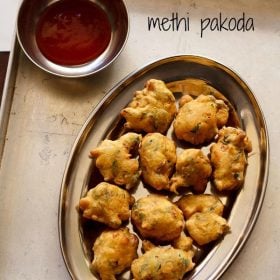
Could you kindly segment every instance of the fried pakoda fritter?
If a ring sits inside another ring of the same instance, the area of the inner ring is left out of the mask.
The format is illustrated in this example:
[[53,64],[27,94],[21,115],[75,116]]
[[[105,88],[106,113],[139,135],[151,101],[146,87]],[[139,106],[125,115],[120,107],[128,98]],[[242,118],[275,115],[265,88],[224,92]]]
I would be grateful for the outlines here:
[[174,124],[174,130],[175,134],[178,139],[183,140],[195,145],[202,144],[211,140],[212,140],[217,133],[219,128],[226,124],[229,114],[229,110],[226,104],[221,100],[217,100],[214,96],[210,95],[201,95],[196,98],[190,101],[190,99],[185,97],[186,102],[181,102],[181,106],[175,119]]
[[194,213],[199,212],[212,212],[217,214],[218,215],[222,216],[224,208],[224,206],[222,202],[219,198],[220,197],[210,194],[200,194],[196,195],[190,194],[189,194],[182,196],[176,203],[176,205],[180,208],[183,213],[185,218],[187,219],[191,217]]
[[[187,252],[191,250],[195,251],[194,250],[193,245],[193,241],[191,237],[185,235],[184,231],[182,231],[180,236],[177,238],[171,241],[170,245],[174,248],[183,250]],[[156,245],[150,241],[148,240],[143,240],[142,243],[142,251],[146,252],[156,247]]]
[[176,239],[173,240],[171,244],[174,248],[179,249],[186,251],[193,250],[193,239],[190,237],[185,235],[184,231],[182,231],[181,235]]
[[[197,97],[200,95],[209,95],[214,96],[217,100],[221,100],[229,107],[224,109],[226,110],[221,110],[222,108],[218,111],[219,115],[218,120],[220,120],[224,123],[224,118],[227,118],[229,123],[233,126],[240,126],[240,121],[238,117],[234,108],[228,99],[220,92],[215,88],[209,84],[205,80],[190,78],[186,79],[167,83],[167,87],[173,92],[182,92],[182,97],[179,101],[179,105],[180,107],[185,103],[191,100],[193,98],[190,96]],[[218,127],[222,126],[223,124],[219,124]]]
[[169,127],[177,111],[175,103],[175,98],[172,92],[168,89],[163,81],[154,79],[150,79],[146,84],[144,89],[135,93],[132,102],[126,108],[121,111],[121,115],[127,120],[125,125],[128,129],[132,129],[138,131],[152,132],[156,132],[165,133]]
[[213,241],[216,240],[229,231],[230,228],[226,220],[222,217],[213,212],[197,212],[192,215],[186,222],[186,227],[190,236],[200,245],[204,245]]
[[143,252],[146,252],[156,247],[156,245],[149,240],[142,240],[142,248],[141,248]]
[[176,169],[176,173],[172,176],[170,190],[173,192],[177,193],[177,187],[193,187],[194,192],[199,193],[203,193],[205,190],[208,182],[208,178],[211,176],[212,168],[209,159],[203,153],[200,149],[186,149],[177,156]]
[[138,149],[140,143],[142,138],[140,134],[130,132],[125,134],[116,140],[105,140],[95,149],[91,150],[90,155],[96,159],[96,166],[104,178],[105,181],[113,182],[118,185],[125,185],[126,188],[129,189],[136,185],[138,181],[140,176],[140,172],[138,159],[132,157],[131,152]]
[[133,276],[135,280],[179,280],[183,279],[184,274],[189,271],[193,269],[194,265],[192,261],[193,256],[193,252],[191,251],[186,252],[186,251],[169,247],[157,247],[150,250],[137,259],[132,262],[131,269]]
[[160,241],[169,241],[179,237],[184,226],[184,220],[182,211],[173,203],[163,196],[159,195],[149,195],[149,196],[141,198],[133,205],[131,213],[131,219],[133,224],[144,238],[152,239]]
[[104,182],[102,182],[95,187],[89,190],[84,198],[80,198],[79,207],[83,213],[83,217],[89,219],[103,223],[107,225],[112,228],[117,228],[121,226],[122,222],[128,220],[130,216],[130,208],[135,200],[126,190],[124,190],[117,186]]
[[214,171],[213,173],[214,183],[216,187],[219,191],[230,190],[234,189],[239,188],[243,185],[244,180],[244,176],[245,170],[247,163],[246,153],[250,152],[252,149],[251,143],[247,136],[245,132],[239,128],[229,127],[224,127],[219,131],[217,143],[213,144],[210,149],[210,159],[213,166]]
[[99,274],[102,280],[116,280],[115,276],[123,272],[130,267],[133,260],[137,258],[137,250],[139,241],[137,237],[129,232],[128,228],[123,228],[116,230],[104,230],[101,234],[96,240],[93,247],[94,255],[94,259],[92,265],[93,270]]
[[139,149],[140,163],[143,179],[147,184],[154,188],[158,190],[169,189],[169,180],[176,162],[176,148],[174,142],[165,136],[159,133],[148,133],[143,139]]

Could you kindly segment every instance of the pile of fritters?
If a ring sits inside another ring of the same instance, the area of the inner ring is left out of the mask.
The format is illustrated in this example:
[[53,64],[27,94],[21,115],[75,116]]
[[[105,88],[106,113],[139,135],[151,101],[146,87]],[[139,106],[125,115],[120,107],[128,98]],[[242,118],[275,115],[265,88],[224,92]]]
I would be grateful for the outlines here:
[[[205,92],[205,84],[193,79],[189,81],[190,91],[182,95],[177,107],[175,97],[163,81],[152,79],[146,82],[144,89],[136,92],[131,102],[120,113],[125,120],[125,133],[117,139],[106,139],[89,153],[104,180],[89,190],[85,197],[80,199],[79,206],[82,217],[108,226],[94,242],[92,268],[103,280],[116,279],[116,276],[131,268],[134,280],[179,280],[195,266],[193,260],[197,248],[218,240],[231,229],[227,221],[223,216],[224,206],[218,195],[221,191],[224,194],[242,187],[247,163],[247,153],[251,151],[251,143],[243,130],[238,127],[227,126],[230,109],[224,100],[214,97],[209,90]],[[148,188],[150,195],[135,199],[130,190],[141,187]],[[205,193],[209,181],[214,185],[216,194]],[[199,90],[199,84],[204,84],[200,95],[192,96],[192,89]],[[138,250],[140,238],[142,242],[142,253]],[[209,147],[209,154],[205,153],[204,147]],[[130,229],[128,223],[129,219],[131,223]],[[143,184],[138,184],[141,179]]]

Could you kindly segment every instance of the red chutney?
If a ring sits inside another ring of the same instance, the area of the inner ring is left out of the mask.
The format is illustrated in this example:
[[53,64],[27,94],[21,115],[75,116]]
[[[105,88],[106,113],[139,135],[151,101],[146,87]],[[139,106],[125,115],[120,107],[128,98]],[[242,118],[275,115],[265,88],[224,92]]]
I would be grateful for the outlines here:
[[111,38],[111,26],[108,18],[104,11],[96,4],[87,0],[63,0],[50,5],[42,15],[39,20],[36,31],[36,39],[38,47],[45,57],[55,63],[63,65],[77,65],[85,63],[96,58],[105,50],[109,43]]

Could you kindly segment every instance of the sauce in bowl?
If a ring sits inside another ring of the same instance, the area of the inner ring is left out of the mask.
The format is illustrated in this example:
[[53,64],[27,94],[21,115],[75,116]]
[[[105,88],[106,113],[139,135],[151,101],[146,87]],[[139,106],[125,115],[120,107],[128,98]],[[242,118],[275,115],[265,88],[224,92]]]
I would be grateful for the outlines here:
[[108,16],[106,14],[103,9],[96,4],[88,0],[62,0],[51,5],[44,11],[38,22],[36,29],[36,41],[40,50],[46,58],[55,63],[63,65],[78,65],[86,63],[96,58],[104,52],[111,40],[111,27]]

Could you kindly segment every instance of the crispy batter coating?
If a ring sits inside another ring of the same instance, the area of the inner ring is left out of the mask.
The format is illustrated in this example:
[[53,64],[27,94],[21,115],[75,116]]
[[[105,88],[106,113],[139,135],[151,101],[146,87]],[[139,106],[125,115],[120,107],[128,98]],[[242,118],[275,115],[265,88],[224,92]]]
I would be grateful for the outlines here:
[[244,131],[238,128],[228,127],[224,127],[219,131],[217,143],[213,144],[210,149],[210,153],[211,161],[214,170],[213,175],[214,179],[214,183],[216,187],[219,191],[230,190],[234,189],[239,188],[243,185],[244,180],[244,176],[245,170],[247,163],[246,153],[251,151],[252,149],[251,143]]
[[190,250],[193,250],[193,239],[190,237],[185,235],[184,231],[182,231],[181,235],[176,239],[173,240],[171,244],[174,248],[183,250],[187,252]]
[[210,194],[200,194],[196,195],[190,194],[189,194],[182,196],[176,203],[176,205],[180,208],[183,213],[185,218],[187,219],[191,217],[194,213],[199,212],[213,212],[217,214],[218,215],[222,216],[224,208],[224,206],[222,202],[219,198],[220,197]]
[[142,172],[143,180],[152,187],[158,190],[169,189],[169,180],[176,162],[176,148],[174,142],[165,136],[159,133],[149,133],[144,137],[140,146],[139,152],[140,158],[140,164]]
[[145,252],[146,252],[156,247],[156,245],[149,240],[142,240],[142,251]]
[[182,230],[184,226],[184,221],[183,214],[179,208],[165,197],[160,195],[149,195],[149,196],[141,198],[133,205],[131,213],[131,218],[132,222],[137,229],[144,238],[152,239],[160,241],[169,241],[179,237]]
[[138,238],[133,234],[129,232],[128,228],[122,228],[117,230],[104,230],[101,234],[96,240],[93,247],[94,255],[94,259],[92,265],[93,270],[99,274],[102,280],[116,280],[115,275],[118,275],[131,266],[132,261],[137,258]]
[[136,185],[140,176],[139,163],[137,158],[131,158],[131,151],[137,150],[141,141],[142,135],[130,132],[125,134],[118,139],[114,141],[110,140],[105,140],[95,149],[91,150],[90,155],[94,158],[96,158],[96,165],[103,177],[105,181],[113,182],[118,185],[125,185],[126,188],[129,189]]
[[183,140],[195,145],[202,144],[211,140],[212,140],[217,133],[218,132],[218,128],[226,124],[229,114],[227,105],[221,100],[217,100],[214,96],[210,95],[199,95],[196,99],[189,101],[189,99],[183,102],[181,102],[182,106],[179,110],[174,122],[174,132],[178,139]]
[[209,158],[203,154],[203,152],[199,149],[186,149],[177,156],[176,169],[176,173],[172,176],[170,190],[177,193],[177,187],[193,187],[193,190],[198,193],[202,193],[205,191],[208,181],[208,179],[212,173],[212,169]]
[[168,89],[163,81],[154,79],[150,79],[146,84],[144,89],[135,93],[132,102],[126,108],[121,111],[121,115],[126,119],[126,127],[137,131],[156,132],[165,133],[169,127],[177,111],[175,103],[175,98],[172,92]]
[[137,259],[133,261],[131,268],[132,273],[135,280],[179,280],[183,279],[184,274],[189,271],[193,269],[194,263],[192,262],[193,252],[191,251],[186,252],[186,251],[169,247],[157,247],[150,250]]
[[122,222],[128,220],[130,216],[130,207],[134,203],[135,199],[126,191],[117,186],[110,184],[106,182],[102,182],[95,187],[89,190],[86,197],[81,198],[79,203],[79,207],[83,212],[83,217],[97,221],[105,224],[112,228],[117,228],[121,226]]
[[[179,249],[183,250],[187,252],[191,250],[195,251],[194,250],[193,245],[193,241],[191,237],[185,235],[184,231],[182,231],[180,236],[177,238],[171,241],[171,244],[173,248]],[[146,252],[156,247],[156,245],[149,240],[143,240],[142,243],[142,249],[145,253]]]
[[179,107],[181,107],[186,103],[191,102],[189,101],[193,101],[193,98],[188,94],[186,94],[182,96],[179,100]]
[[190,236],[200,245],[204,245],[218,239],[220,237],[229,231],[230,228],[226,220],[222,217],[213,212],[197,212],[192,215],[186,222],[186,227]]
[[[200,79],[187,78],[183,80],[175,81],[167,83],[167,87],[173,92],[181,92],[183,95],[181,99],[179,100],[179,104],[185,103],[191,96],[196,97],[200,95],[210,95],[214,96],[218,100],[223,100],[226,105],[227,105],[228,109],[223,110],[219,110],[219,115],[220,113],[229,120],[223,122],[223,123],[227,122],[228,125],[236,127],[240,125],[240,120],[234,108],[228,99],[220,92],[205,81]],[[220,127],[224,124],[219,123],[218,127]],[[220,114],[219,120],[221,116]]]

